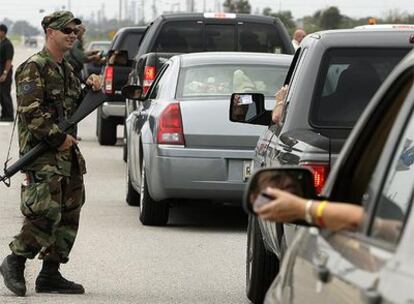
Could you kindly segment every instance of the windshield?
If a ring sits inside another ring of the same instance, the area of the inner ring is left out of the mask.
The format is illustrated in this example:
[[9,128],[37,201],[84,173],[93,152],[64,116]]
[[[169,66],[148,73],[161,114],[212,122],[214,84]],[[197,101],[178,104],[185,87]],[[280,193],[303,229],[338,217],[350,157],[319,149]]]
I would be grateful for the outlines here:
[[327,51],[322,62],[313,98],[311,113],[311,122],[314,127],[341,127],[348,128],[352,127],[378,88],[398,62],[406,55],[409,49],[399,49],[385,48],[381,49],[361,48],[350,48],[342,49],[335,48]]
[[196,66],[185,68],[180,74],[177,92],[177,97],[199,97],[223,95],[229,96],[233,93],[252,92],[261,93],[267,96],[273,96],[275,91],[282,85],[289,66],[253,65],[234,65],[224,64],[220,65]]

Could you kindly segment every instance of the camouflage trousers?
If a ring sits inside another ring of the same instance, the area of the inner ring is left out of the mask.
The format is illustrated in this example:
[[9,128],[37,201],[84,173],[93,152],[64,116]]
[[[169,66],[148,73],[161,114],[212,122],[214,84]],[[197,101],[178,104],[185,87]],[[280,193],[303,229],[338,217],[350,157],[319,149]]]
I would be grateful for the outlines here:
[[27,173],[31,180],[27,185],[22,185],[21,194],[21,204],[20,208],[22,213],[25,217],[21,231],[10,244],[10,249],[16,254],[32,259],[39,253],[39,259],[54,261],[61,263],[66,263],[75,240],[79,226],[80,212],[81,208],[85,201],[85,193],[83,179],[83,175],[74,172],[70,177],[66,177],[49,172],[40,172],[36,171]]

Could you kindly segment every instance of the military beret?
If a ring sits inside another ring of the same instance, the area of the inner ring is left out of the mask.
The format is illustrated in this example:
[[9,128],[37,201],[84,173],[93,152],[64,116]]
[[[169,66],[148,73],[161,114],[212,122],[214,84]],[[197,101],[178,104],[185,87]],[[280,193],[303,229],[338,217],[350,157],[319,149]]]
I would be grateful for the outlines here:
[[82,23],[80,19],[74,17],[72,13],[69,11],[55,11],[55,12],[51,14],[44,17],[41,23],[42,26],[45,31],[48,28],[56,29],[57,30],[62,29],[68,24],[72,22],[73,22],[78,25]]

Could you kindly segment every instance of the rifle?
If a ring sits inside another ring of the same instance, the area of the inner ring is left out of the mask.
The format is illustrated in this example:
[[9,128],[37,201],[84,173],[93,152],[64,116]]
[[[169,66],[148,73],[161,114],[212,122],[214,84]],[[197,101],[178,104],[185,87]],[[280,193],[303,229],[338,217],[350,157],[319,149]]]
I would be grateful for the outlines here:
[[[58,124],[60,128],[63,132],[67,131],[78,123],[91,113],[100,105],[107,100],[106,96],[101,90],[95,91],[90,90],[86,95],[73,115],[69,119],[62,122]],[[49,145],[45,142],[42,141],[29,151],[25,154],[9,167],[7,165],[8,160],[6,161],[3,176],[0,175],[0,182],[3,182],[8,188],[10,185],[10,178],[16,173],[32,162],[49,149],[50,149]]]

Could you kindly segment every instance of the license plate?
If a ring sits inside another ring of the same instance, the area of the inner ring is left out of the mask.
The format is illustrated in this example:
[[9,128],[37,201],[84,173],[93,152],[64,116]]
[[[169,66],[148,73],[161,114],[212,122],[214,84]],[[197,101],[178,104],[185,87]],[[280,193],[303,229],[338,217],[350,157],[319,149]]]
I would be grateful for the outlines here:
[[246,181],[251,177],[253,169],[253,160],[244,160],[243,163],[243,181]]

